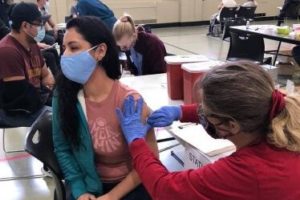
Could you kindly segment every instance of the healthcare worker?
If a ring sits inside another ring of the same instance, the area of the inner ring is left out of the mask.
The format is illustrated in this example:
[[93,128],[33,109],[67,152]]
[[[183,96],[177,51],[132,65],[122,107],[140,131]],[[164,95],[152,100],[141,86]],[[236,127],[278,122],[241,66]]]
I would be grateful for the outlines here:
[[212,69],[196,86],[202,102],[197,102],[202,105],[198,110],[201,120],[204,120],[213,127],[218,137],[227,139],[234,143],[237,149],[235,153],[198,169],[170,173],[161,163],[150,150],[144,139],[145,134],[151,125],[141,122],[141,111],[143,100],[139,99],[136,103],[132,97],[126,98],[122,112],[121,108],[116,110],[126,139],[129,145],[135,168],[148,192],[154,200],[177,199],[193,200],[200,199],[221,200],[268,199],[278,200],[285,199],[300,199],[299,185],[300,181],[300,122],[299,118],[300,108],[300,96],[296,94],[285,95],[275,89],[271,77],[259,66],[253,63],[243,62],[233,62]]

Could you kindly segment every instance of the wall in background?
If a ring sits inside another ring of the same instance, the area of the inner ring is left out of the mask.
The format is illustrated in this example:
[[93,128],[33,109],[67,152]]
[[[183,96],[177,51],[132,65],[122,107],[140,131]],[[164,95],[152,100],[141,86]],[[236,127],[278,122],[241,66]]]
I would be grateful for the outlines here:
[[[182,22],[205,21],[210,19],[211,15],[217,11],[217,6],[221,0],[103,0],[114,12],[117,17],[121,16],[125,12],[133,16],[133,18],[139,22],[152,23],[163,23]],[[50,0],[50,11],[53,16],[53,19],[58,23],[64,22],[65,16],[69,15],[69,11],[72,4],[74,0]],[[277,7],[282,5],[284,0],[257,0],[259,5],[257,9],[257,13],[266,13],[266,16],[276,16],[279,11]],[[237,0],[238,3],[242,3],[246,0]],[[35,2],[35,0],[23,0],[29,2]]]

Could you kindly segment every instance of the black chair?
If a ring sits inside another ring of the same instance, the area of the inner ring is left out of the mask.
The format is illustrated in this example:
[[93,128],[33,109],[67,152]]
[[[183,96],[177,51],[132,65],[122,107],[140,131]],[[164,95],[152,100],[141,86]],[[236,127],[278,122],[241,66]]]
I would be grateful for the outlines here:
[[234,32],[230,32],[230,45],[227,57],[227,60],[232,61],[240,60],[241,59],[245,59],[255,61],[261,63],[263,63],[264,57],[264,49],[265,51],[264,41],[262,37],[250,34],[240,35]]
[[236,10],[239,8],[237,7],[224,7],[221,9],[220,16],[220,22],[221,24],[229,20],[234,20],[236,16]]
[[236,19],[232,20],[225,22],[225,23],[222,35],[222,39],[225,40],[225,39],[230,37],[230,33],[229,28],[232,26],[239,26],[246,25],[246,23],[247,21],[241,18],[234,18]]
[[[25,135],[27,131],[36,120],[40,118],[44,112],[49,108],[45,106],[46,107],[42,107],[39,111],[29,115],[25,115],[22,111],[22,114],[18,115],[19,114],[13,115],[9,115],[2,109],[0,109],[0,129],[2,130],[2,134],[3,150],[6,153],[15,153],[24,152],[24,149],[16,150],[7,150],[5,142],[6,140],[6,135],[8,134],[24,132],[24,136]],[[27,130],[22,129],[27,128]]]
[[242,19],[246,21],[253,21],[254,19],[256,7],[246,7],[243,6],[239,7],[239,8],[236,13],[236,17]]
[[229,37],[230,37],[229,28],[231,26],[235,26],[246,25],[247,21],[253,21],[254,19],[256,7],[244,7],[242,6],[237,9],[236,10],[236,15],[234,20],[227,21],[225,24],[223,32],[223,36],[222,38],[223,40]]
[[45,167],[49,168],[52,173],[55,183],[54,200],[66,200],[66,194],[65,187],[63,181],[63,175],[61,171],[54,151],[52,135],[52,112],[48,110],[48,111],[44,112],[42,116],[37,120],[33,124],[27,136],[25,147],[25,150],[30,154],[39,160],[43,163]]
[[226,29],[227,24],[234,21],[235,19],[237,7],[223,7],[220,12],[219,15],[219,22],[216,18],[215,21],[212,25],[211,23],[212,28],[211,29],[213,36],[217,36],[218,37],[223,33],[224,29]]

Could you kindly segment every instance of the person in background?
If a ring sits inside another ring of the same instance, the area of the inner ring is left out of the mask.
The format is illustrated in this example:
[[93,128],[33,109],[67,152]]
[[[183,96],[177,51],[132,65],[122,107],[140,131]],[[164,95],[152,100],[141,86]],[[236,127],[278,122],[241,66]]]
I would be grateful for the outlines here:
[[284,22],[284,18],[286,15],[288,11],[288,8],[294,4],[296,4],[300,2],[300,0],[284,0],[284,2],[281,9],[278,17],[277,26],[279,26]]
[[258,5],[257,1],[253,0],[248,0],[241,5],[243,7],[257,7]]
[[218,137],[230,140],[236,147],[236,152],[211,164],[206,165],[198,169],[170,173],[153,154],[145,143],[143,138],[149,125],[140,120],[140,111],[143,100],[139,99],[137,103],[129,98],[125,100],[123,111],[116,109],[125,137],[129,144],[130,151],[133,158],[134,166],[147,190],[155,200],[176,199],[192,200],[197,199],[229,199],[233,200],[248,199],[272,199],[276,200],[287,199],[300,199],[300,192],[298,186],[300,182],[300,172],[298,168],[300,164],[300,120],[298,116],[300,112],[300,95],[296,94],[285,95],[275,89],[272,79],[266,71],[254,63],[242,62],[233,62],[215,68],[208,72],[202,81],[198,82],[196,86],[202,101],[197,103],[202,105],[198,112],[200,116],[213,126]]
[[2,19],[0,17],[0,40],[6,36],[10,31],[10,30],[6,25]]
[[1,119],[6,121],[7,126],[26,126],[31,125],[43,105],[49,103],[49,96],[51,96],[51,89],[54,84],[54,79],[51,72],[47,67],[42,56],[39,48],[35,39],[43,25],[43,19],[35,4],[27,3],[19,3],[13,9],[11,15],[12,28],[11,32],[0,41],[0,98],[2,115]]
[[234,0],[222,0],[218,6],[218,10],[220,11],[223,7],[236,7],[237,5],[236,1]]
[[[139,178],[133,167],[127,144],[122,134],[121,128],[114,110],[122,105],[125,98],[129,95],[134,95],[135,99],[141,97],[136,91],[122,84],[119,80],[121,73],[117,47],[111,32],[99,18],[90,16],[76,17],[68,22],[64,39],[65,51],[61,58],[61,72],[58,77],[55,93],[53,99],[53,139],[55,152],[67,184],[71,188],[72,197],[77,200],[95,199],[100,200],[112,199],[133,200],[146,200],[151,199],[141,183]],[[153,129],[150,129],[147,133],[146,139],[154,154],[158,155],[157,145]],[[150,111],[149,107],[144,103],[142,113],[144,122]]]
[[113,26],[117,19],[116,18],[114,15],[113,11],[106,5],[101,1],[99,0],[75,0],[77,1],[77,3],[74,10],[72,14],[74,17],[81,16],[95,16],[100,18],[106,25],[111,31],[113,27]]
[[0,0],[0,40],[10,32],[9,15],[10,10],[11,12],[11,7],[13,3],[13,1],[11,0]]
[[142,75],[162,73],[166,72],[166,64],[164,58],[167,53],[164,45],[162,41],[158,37],[153,34],[145,32],[145,30],[141,27],[136,27],[130,15],[125,15],[118,19],[113,28],[113,34],[118,45],[121,51],[125,51],[127,57],[128,67],[133,75]]
[[46,19],[45,24],[45,28],[46,30],[45,35],[42,41],[41,42],[46,44],[48,45],[52,45],[56,42],[57,30],[56,25],[53,20],[50,14],[48,9],[49,5],[48,5],[50,2],[46,0],[37,0],[37,3],[40,13],[41,11],[42,17],[43,15]]
[[221,10],[225,7],[237,7],[238,5],[235,0],[222,0],[218,6],[218,8],[217,6],[218,12],[212,15],[210,22],[209,28],[209,32],[207,33],[208,37],[209,35],[213,35],[213,30],[212,30],[214,25],[220,21],[220,14]]

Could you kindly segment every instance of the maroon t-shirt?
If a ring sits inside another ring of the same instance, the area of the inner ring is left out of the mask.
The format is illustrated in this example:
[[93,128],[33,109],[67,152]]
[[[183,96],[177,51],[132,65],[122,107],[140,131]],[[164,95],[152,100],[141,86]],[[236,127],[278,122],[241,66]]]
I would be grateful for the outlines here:
[[28,50],[22,45],[13,37],[9,34],[0,41],[0,81],[6,78],[16,76],[23,76],[34,86],[39,88],[41,83],[42,71],[44,64],[44,60],[41,54],[41,52],[37,44],[32,44],[29,50]]

